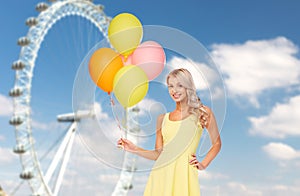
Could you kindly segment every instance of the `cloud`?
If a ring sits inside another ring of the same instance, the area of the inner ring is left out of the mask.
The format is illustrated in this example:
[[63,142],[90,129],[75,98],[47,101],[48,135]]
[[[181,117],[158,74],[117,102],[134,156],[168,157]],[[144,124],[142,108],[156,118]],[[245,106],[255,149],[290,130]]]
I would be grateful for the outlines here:
[[103,111],[101,104],[99,102],[95,102],[94,107],[94,109],[98,119],[108,119],[108,114],[104,112]]
[[[47,122],[43,122],[32,119],[32,127],[36,130],[48,130],[46,131],[53,130],[60,130],[65,129],[66,125],[57,121]],[[94,106],[94,110],[98,120],[105,120],[109,119],[108,114],[104,112],[100,103],[96,102],[95,102]],[[79,116],[83,116],[84,119],[85,117],[86,116],[91,114],[86,112],[87,111],[82,111],[78,110],[76,114]],[[65,115],[69,115],[73,116],[73,113],[70,113]]]
[[13,163],[12,162],[17,160],[17,156],[13,153],[12,149],[6,148],[1,148],[0,146],[0,165],[4,165],[9,163]]
[[233,181],[229,181],[229,182],[220,183],[217,185],[213,184],[209,184],[201,183],[201,195],[212,196],[218,195],[227,196],[238,196],[242,195],[253,196],[259,196],[266,195],[262,190],[258,189],[240,182]]
[[8,97],[1,94],[0,95],[0,105],[1,107],[0,112],[0,116],[11,116],[13,112],[13,108],[12,99]]
[[148,98],[144,98],[142,101],[137,104],[137,105],[139,108],[140,109],[139,116],[140,117],[147,115],[150,115],[151,117],[151,112],[158,112],[163,111],[165,114],[166,110],[166,109],[164,105],[158,101],[157,101],[153,99]]
[[[173,69],[184,68],[190,71],[192,75],[193,79],[195,83],[196,89],[201,90],[207,89],[216,81],[218,76],[217,75],[210,67],[205,64],[198,62],[193,61],[190,59],[183,58],[174,56],[171,59],[168,63],[169,67]],[[171,71],[171,69],[168,70]]]
[[[222,98],[225,94],[224,86],[223,81],[217,70],[217,67],[212,67],[206,64],[201,62],[197,62],[190,59],[180,57],[176,56],[172,56],[172,58],[170,58],[166,64],[167,65],[164,70],[160,75],[155,81],[156,81],[164,85],[166,85],[166,80],[167,76],[172,70],[180,68],[184,68],[190,71],[195,84],[197,91],[201,91],[202,96],[207,96],[210,98],[217,99]],[[210,95],[206,95],[209,91]]]
[[210,172],[206,170],[201,170],[203,171],[199,171],[198,174],[200,181],[207,180],[213,180],[222,179],[220,180],[224,179],[226,179],[230,178],[226,175],[220,173]]
[[288,103],[281,103],[274,106],[274,107],[268,115],[257,117],[250,117],[249,120],[251,122],[251,126],[249,130],[250,134],[255,135],[274,138],[285,138],[289,136],[300,136],[300,123],[299,119],[300,113],[300,95],[289,98]]
[[262,147],[263,151],[270,157],[273,159],[281,161],[286,161],[295,159],[300,157],[300,151],[295,150],[295,149],[288,145],[283,143],[278,143],[272,142]]
[[[72,195],[76,192],[76,195],[111,195],[114,190],[117,183],[120,177],[121,170],[111,167],[107,165],[103,161],[98,159],[87,150],[85,145],[82,142],[80,138],[76,137],[75,140],[74,145],[68,165],[66,173],[64,178],[63,185],[60,195]],[[145,182],[138,181],[133,183],[135,191],[141,191],[136,188]],[[123,161],[124,156],[115,156],[113,161]],[[109,150],[111,149],[101,149],[108,152],[113,156],[115,155]],[[101,143],[104,138],[99,138],[99,147]],[[120,149],[119,151],[123,153]]]
[[239,96],[250,99],[248,100],[258,107],[257,97],[264,91],[270,89],[290,87],[290,86],[299,84],[300,76],[300,60],[295,56],[299,52],[297,46],[285,37],[279,37],[269,40],[262,40],[254,41],[250,40],[242,44],[213,44],[211,55],[225,76],[225,83],[230,96],[235,97]]
[[66,125],[62,123],[56,122],[58,121],[46,122],[42,122],[34,120],[32,120],[32,128],[35,130],[52,131],[50,130],[61,130],[65,129],[65,127]]
[[289,195],[293,196],[300,195],[300,191],[299,184],[290,185],[282,184],[276,184],[266,188],[262,188],[263,192],[264,190],[264,195],[280,196],[283,195]]
[[227,195],[242,195],[261,196],[263,195],[261,191],[254,189],[253,189],[246,185],[242,183],[238,182],[228,182],[226,185],[227,188],[229,193],[231,193]]
[[238,196],[242,195],[253,196],[272,196],[291,195],[295,196],[300,194],[300,191],[299,184],[276,184],[272,185],[260,184],[259,185],[247,184],[236,181],[230,181],[228,182],[215,184],[211,184],[201,183],[201,195],[210,196],[220,195],[225,196]]
[[6,136],[0,135],[0,142],[5,141],[6,138],[4,137]]

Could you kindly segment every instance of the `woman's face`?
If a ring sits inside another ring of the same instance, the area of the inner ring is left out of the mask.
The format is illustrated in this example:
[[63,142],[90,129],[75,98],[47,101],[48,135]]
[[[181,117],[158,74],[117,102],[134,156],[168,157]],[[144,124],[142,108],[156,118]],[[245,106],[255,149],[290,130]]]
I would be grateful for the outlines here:
[[187,100],[187,95],[186,88],[182,85],[178,79],[172,76],[170,76],[168,80],[168,87],[169,93],[172,99],[176,102],[188,101]]

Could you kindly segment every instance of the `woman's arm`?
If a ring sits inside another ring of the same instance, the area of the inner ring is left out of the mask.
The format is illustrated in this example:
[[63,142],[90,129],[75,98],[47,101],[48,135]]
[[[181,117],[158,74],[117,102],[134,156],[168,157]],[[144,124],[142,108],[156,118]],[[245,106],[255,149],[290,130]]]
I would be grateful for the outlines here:
[[134,144],[130,141],[124,138],[122,138],[118,141],[118,145],[121,146],[122,146],[123,149],[129,152],[131,152],[145,158],[152,160],[156,160],[159,156],[163,148],[163,140],[161,130],[162,123],[164,116],[165,115],[160,115],[157,120],[156,131],[156,137],[155,150],[147,150],[139,147]]
[[221,148],[221,141],[219,133],[218,128],[215,117],[212,111],[207,107],[205,107],[206,110],[209,115],[209,119],[206,124],[205,127],[207,128],[210,138],[212,145],[211,149],[209,151],[206,155],[204,159],[200,162],[197,160],[195,155],[192,155],[193,158],[190,160],[190,164],[196,166],[198,170],[199,169],[205,169],[217,155],[219,152]]

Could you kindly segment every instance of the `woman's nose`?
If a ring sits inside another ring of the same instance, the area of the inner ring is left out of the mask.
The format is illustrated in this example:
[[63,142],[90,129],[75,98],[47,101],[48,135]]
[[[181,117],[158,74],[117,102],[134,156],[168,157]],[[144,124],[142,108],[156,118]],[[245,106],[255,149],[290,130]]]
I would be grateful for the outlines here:
[[174,87],[171,91],[172,93],[176,93],[177,91]]

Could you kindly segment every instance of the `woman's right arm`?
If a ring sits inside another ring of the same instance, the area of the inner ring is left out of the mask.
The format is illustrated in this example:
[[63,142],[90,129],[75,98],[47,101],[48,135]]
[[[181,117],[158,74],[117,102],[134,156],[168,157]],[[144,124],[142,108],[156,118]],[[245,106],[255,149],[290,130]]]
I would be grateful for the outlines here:
[[157,118],[156,131],[156,137],[155,150],[147,150],[139,147],[132,143],[131,141],[124,138],[119,139],[118,144],[120,147],[121,145],[123,149],[129,152],[131,152],[147,159],[154,160],[156,160],[159,156],[163,149],[163,139],[161,131],[162,122],[164,117],[164,113]]

